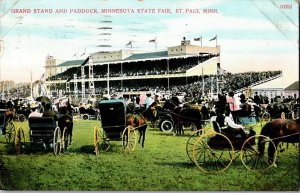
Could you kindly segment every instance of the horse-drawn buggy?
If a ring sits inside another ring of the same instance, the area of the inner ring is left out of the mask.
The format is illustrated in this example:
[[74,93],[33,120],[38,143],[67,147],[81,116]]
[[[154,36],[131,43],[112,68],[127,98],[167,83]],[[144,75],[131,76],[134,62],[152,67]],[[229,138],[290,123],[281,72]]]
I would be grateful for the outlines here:
[[261,130],[260,134],[258,135],[253,131],[251,127],[246,130],[246,136],[242,137],[229,132],[223,131],[216,122],[212,122],[210,127],[204,128],[196,131],[191,135],[186,144],[186,151],[189,158],[202,172],[215,173],[225,171],[231,164],[234,161],[239,157],[246,168],[253,171],[264,171],[276,165],[277,153],[278,155],[277,147],[280,142],[293,143],[299,143],[299,134],[300,130],[298,120],[275,119],[265,124]]
[[0,128],[1,134],[5,136],[5,139],[7,143],[10,143],[14,141],[15,135],[15,127],[12,121],[14,112],[10,110],[4,109],[0,109]]
[[[31,117],[28,119],[29,129],[29,144],[30,150],[38,146],[42,145],[45,150],[53,149],[55,156],[66,151],[69,143],[69,132],[67,127],[60,128],[56,120],[52,117]],[[16,151],[18,155],[24,150],[25,146],[25,136],[23,128],[19,127],[16,132],[15,143]]]
[[[73,124],[73,120],[72,116],[68,114],[69,110],[68,106],[60,108],[60,110],[65,113],[63,115],[60,111],[58,114],[51,110],[51,102],[45,103],[43,115],[42,117],[38,116],[32,116],[28,118],[28,124],[29,130],[28,134],[30,149],[32,150],[34,147],[42,145],[46,150],[53,149],[55,156],[66,151],[69,144],[71,144]],[[18,127],[16,131],[15,142],[15,146],[18,155],[25,147],[25,141],[24,128]],[[32,110],[39,107],[37,103],[33,103],[31,106]]]
[[92,105],[87,105],[89,106],[83,106],[79,107],[79,110],[80,118],[84,120],[100,120],[100,116],[98,110],[92,107]]
[[101,125],[94,128],[94,137],[95,153],[99,155],[100,149],[105,149],[107,150],[110,146],[110,141],[121,141],[123,149],[128,149],[129,151],[133,151],[137,143],[137,134],[136,129],[141,133],[139,141],[143,137],[142,145],[144,143],[145,135],[145,131],[147,127],[146,121],[143,117],[136,114],[126,114],[126,106],[124,100],[115,99],[113,100],[102,100],[99,104],[100,113],[101,119]]

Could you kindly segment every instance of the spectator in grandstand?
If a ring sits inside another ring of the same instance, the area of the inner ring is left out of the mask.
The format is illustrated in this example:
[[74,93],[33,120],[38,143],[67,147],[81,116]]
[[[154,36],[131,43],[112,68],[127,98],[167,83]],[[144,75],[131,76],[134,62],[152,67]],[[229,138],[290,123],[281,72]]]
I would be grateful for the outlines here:
[[30,106],[32,112],[29,114],[28,118],[33,117],[42,117],[42,115],[39,111],[38,113],[38,109],[39,105],[35,103],[32,103]]
[[53,111],[51,109],[51,104],[47,103],[46,103],[44,108],[44,112],[42,113],[42,117],[53,117],[56,122],[57,120],[57,114]]
[[151,93],[149,93],[145,95],[147,96],[145,100],[146,108],[146,110],[149,106],[150,108],[150,106],[154,101],[152,97],[151,98]]
[[261,99],[257,92],[255,92],[254,98],[253,102],[254,100],[254,104],[255,103],[258,105],[262,104],[261,103]]

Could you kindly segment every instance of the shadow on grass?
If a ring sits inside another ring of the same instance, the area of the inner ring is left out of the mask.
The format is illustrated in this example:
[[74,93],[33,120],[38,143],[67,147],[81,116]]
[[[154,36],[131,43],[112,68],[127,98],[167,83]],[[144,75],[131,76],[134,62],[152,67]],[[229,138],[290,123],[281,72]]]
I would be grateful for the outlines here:
[[[26,142],[28,143],[23,144],[20,151],[20,154],[44,154],[53,153],[54,155],[54,151],[52,147],[48,145],[46,146],[40,143],[33,144]],[[17,155],[16,146],[15,148],[14,144],[10,143],[11,144],[6,144],[4,149],[5,149],[7,155]]]
[[191,162],[155,162],[155,164],[163,166],[175,167],[184,168],[195,168],[195,164]]
[[167,136],[182,137],[186,137],[184,138],[189,137],[192,135],[188,133],[187,133],[180,135],[175,135],[174,132],[158,132],[156,133],[152,134],[154,135],[163,136]]

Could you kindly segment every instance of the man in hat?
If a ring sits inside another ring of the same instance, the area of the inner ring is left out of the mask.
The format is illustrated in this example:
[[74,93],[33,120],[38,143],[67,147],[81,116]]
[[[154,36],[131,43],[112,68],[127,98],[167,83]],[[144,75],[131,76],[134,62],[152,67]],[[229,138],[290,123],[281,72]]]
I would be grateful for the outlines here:
[[52,111],[51,108],[51,104],[47,103],[46,102],[44,113],[43,111],[42,117],[53,117],[56,122],[57,120],[57,116],[56,112]]
[[29,114],[28,118],[33,117],[42,117],[42,114],[38,112],[37,107],[38,109],[39,105],[35,103],[33,103],[33,105],[32,103],[30,107],[32,112]]

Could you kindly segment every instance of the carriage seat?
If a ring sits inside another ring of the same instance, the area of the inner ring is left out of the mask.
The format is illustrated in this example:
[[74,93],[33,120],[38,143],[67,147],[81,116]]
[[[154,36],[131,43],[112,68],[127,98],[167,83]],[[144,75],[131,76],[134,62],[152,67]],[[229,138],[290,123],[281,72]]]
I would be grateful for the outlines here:
[[241,117],[234,117],[235,122],[238,124],[246,125],[253,124],[257,123],[257,117],[252,115],[251,116]]
[[34,139],[32,140],[39,139],[52,139],[54,132],[55,129],[57,125],[56,122],[53,117],[30,117],[28,121],[29,122],[30,134],[30,139]]

